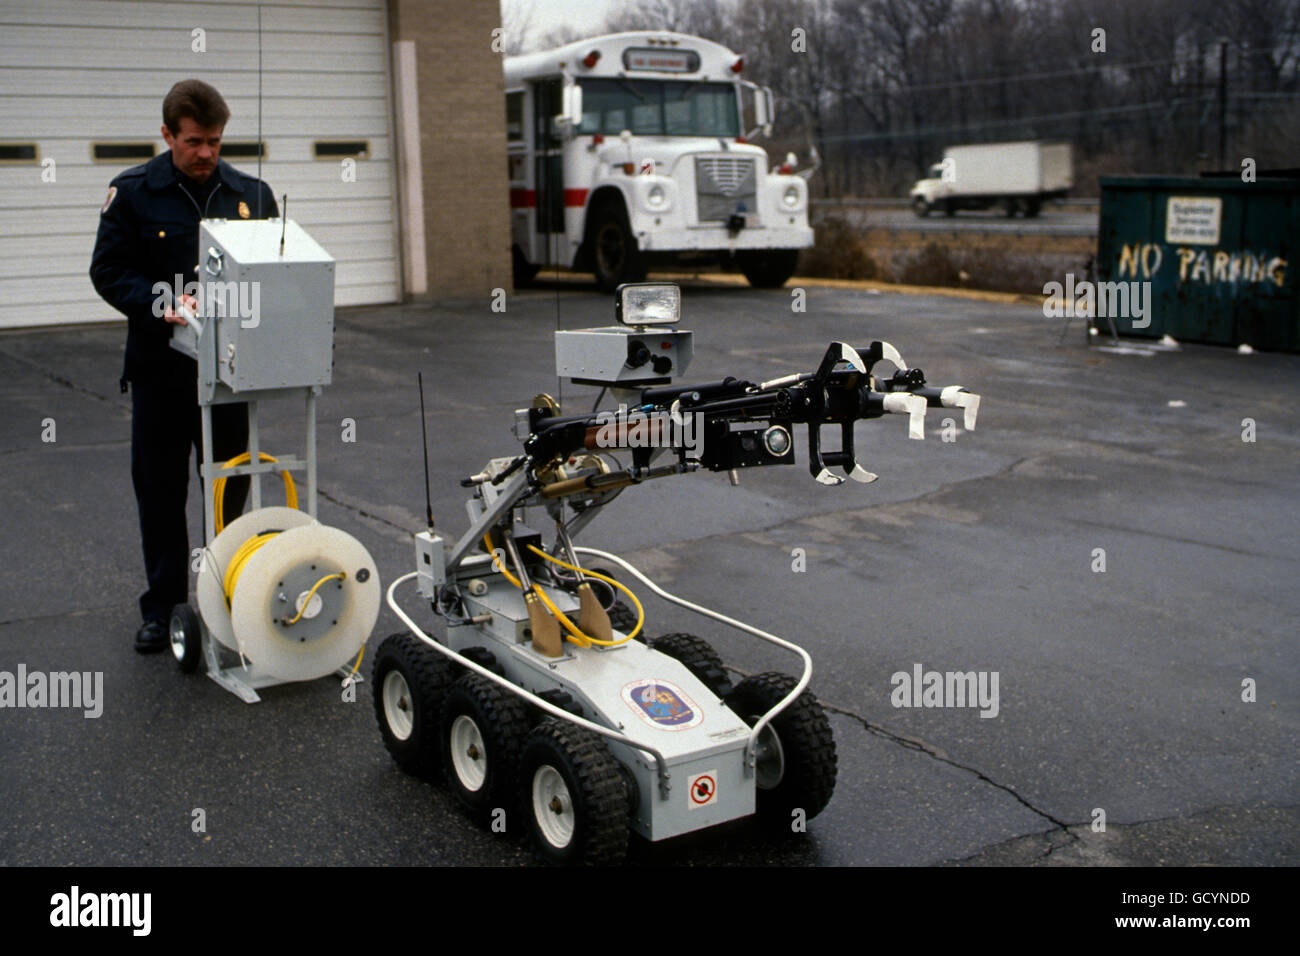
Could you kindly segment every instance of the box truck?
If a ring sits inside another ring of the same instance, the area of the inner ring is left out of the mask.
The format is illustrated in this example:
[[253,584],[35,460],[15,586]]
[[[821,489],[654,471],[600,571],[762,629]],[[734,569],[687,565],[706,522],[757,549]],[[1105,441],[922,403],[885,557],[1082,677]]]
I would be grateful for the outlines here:
[[910,193],[914,210],[922,218],[937,209],[951,216],[959,209],[983,209],[1000,206],[1009,218],[1019,212],[1028,217],[1036,216],[1045,200],[1064,197],[1073,185],[1071,146],[1067,143],[1024,141],[948,147],[941,162],[931,167],[929,177],[916,182]]

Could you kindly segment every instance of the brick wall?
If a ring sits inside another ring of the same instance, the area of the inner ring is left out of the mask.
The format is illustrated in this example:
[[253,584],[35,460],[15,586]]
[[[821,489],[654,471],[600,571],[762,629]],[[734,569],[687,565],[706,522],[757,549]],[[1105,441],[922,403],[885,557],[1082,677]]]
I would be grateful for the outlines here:
[[510,288],[509,192],[507,179],[502,56],[492,50],[492,30],[501,26],[499,4],[493,0],[389,0],[390,40],[415,43],[425,243],[429,296],[488,300],[494,287]]

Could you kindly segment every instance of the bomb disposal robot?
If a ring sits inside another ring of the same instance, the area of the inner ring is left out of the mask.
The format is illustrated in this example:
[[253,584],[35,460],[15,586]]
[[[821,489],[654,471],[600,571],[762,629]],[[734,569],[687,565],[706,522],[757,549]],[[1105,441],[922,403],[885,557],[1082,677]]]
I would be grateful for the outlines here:
[[[540,856],[550,861],[608,863],[623,858],[630,830],[655,842],[756,813],[780,825],[815,817],[830,801],[836,780],[836,751],[828,719],[807,688],[812,670],[809,654],[786,640],[669,593],[617,555],[573,545],[576,534],[627,487],[704,468],[715,472],[794,462],[794,424],[806,424],[810,471],[820,484],[875,480],[854,458],[853,423],[895,412],[908,414],[910,437],[921,438],[926,407],[962,407],[967,429],[974,427],[979,397],[959,387],[934,388],[886,342],[859,349],[833,342],[816,370],[759,383],[732,378],[684,387],[670,383],[691,361],[691,333],[669,328],[679,317],[680,291],[673,285],[625,284],[615,293],[621,326],[556,333],[557,371],[578,383],[608,387],[634,410],[565,416],[546,394],[515,414],[522,454],[495,460],[461,483],[472,489],[469,530],[453,543],[430,529],[416,536],[417,569],[390,584],[387,602],[411,631],[385,639],[373,664],[374,703],[384,743],[403,770],[424,775],[442,770],[462,804],[484,821],[523,813]],[[696,636],[675,633],[645,641],[642,605],[622,581],[583,567],[587,555],[615,567],[662,599],[787,650],[802,662],[798,677],[766,672],[732,685],[717,651]],[[431,637],[399,604],[394,592],[412,578],[446,628],[446,638]],[[822,448],[822,427],[839,425],[840,449]],[[888,379],[871,374],[882,359],[895,367]],[[630,465],[614,459],[611,449],[631,456]],[[623,592],[636,612],[614,599]]]

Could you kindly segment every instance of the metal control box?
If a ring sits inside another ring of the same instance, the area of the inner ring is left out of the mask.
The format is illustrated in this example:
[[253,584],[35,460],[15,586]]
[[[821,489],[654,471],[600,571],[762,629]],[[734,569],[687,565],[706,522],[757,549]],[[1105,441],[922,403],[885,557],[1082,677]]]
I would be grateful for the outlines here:
[[611,326],[600,328],[556,332],[555,341],[557,375],[569,378],[580,384],[627,387],[663,384],[686,371],[694,354],[691,331],[650,327]]
[[200,313],[215,324],[216,378],[234,392],[327,385],[332,379],[335,260],[293,220],[213,220],[200,222],[199,269]]

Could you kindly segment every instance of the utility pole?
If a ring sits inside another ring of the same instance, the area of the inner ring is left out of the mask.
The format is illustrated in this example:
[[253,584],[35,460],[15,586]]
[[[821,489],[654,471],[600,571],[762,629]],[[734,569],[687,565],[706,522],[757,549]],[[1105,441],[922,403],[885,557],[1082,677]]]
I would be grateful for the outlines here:
[[1226,39],[1220,39],[1219,87],[1219,131],[1218,170],[1223,171],[1227,170],[1226,159],[1226,120],[1227,98],[1227,49],[1228,43]]

